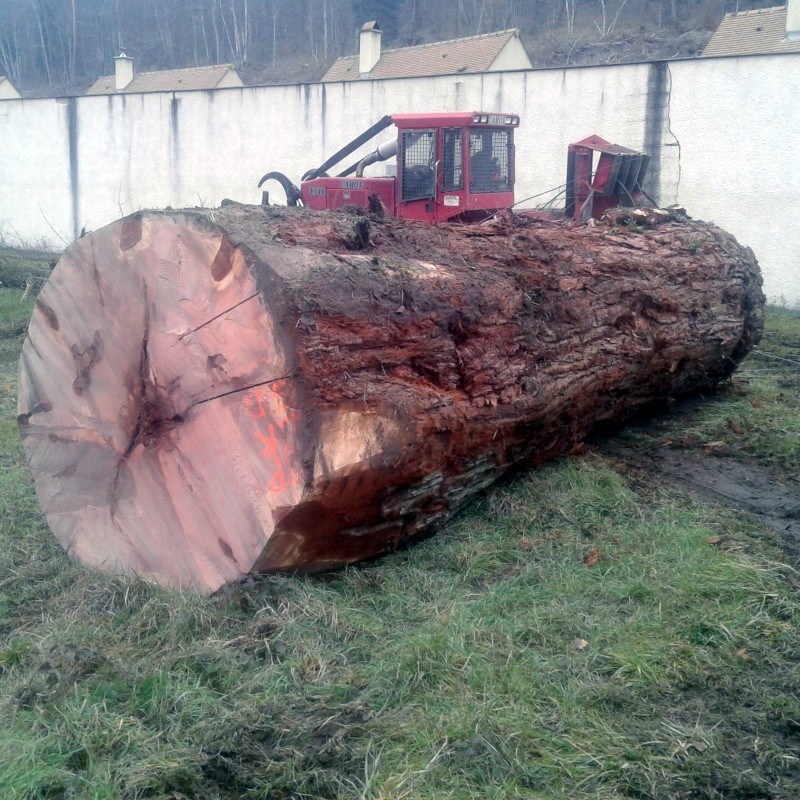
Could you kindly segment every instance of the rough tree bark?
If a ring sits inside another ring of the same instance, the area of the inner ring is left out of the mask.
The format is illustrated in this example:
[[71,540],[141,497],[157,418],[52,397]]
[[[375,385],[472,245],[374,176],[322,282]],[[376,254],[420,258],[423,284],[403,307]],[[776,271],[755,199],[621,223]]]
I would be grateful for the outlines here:
[[444,520],[513,465],[536,463],[571,450],[600,422],[623,418],[644,403],[716,384],[728,376],[761,335],[763,309],[759,270],[753,254],[720,229],[700,222],[667,222],[651,229],[505,219],[488,226],[456,227],[230,204],[222,209],[139,213],[80,239],[67,251],[39,298],[20,361],[19,423],[39,498],[51,528],[67,551],[89,564],[208,592],[250,571],[330,568],[380,553]]

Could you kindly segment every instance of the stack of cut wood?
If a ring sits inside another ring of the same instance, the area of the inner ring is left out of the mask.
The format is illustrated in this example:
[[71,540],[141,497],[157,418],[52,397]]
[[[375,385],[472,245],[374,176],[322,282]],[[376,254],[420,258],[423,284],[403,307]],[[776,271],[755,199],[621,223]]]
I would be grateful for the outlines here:
[[647,228],[610,222],[591,226],[505,217],[490,225],[440,227],[364,216],[229,205],[221,209],[138,213],[84,237],[67,250],[39,297],[20,363],[19,423],[39,498],[51,528],[69,553],[92,565],[208,592],[251,571],[322,570],[376,555],[441,522],[514,465],[533,464],[573,450],[598,423],[621,419],[646,403],[714,385],[727,378],[760,337],[764,312],[759,269],[751,251],[711,224],[673,220]]

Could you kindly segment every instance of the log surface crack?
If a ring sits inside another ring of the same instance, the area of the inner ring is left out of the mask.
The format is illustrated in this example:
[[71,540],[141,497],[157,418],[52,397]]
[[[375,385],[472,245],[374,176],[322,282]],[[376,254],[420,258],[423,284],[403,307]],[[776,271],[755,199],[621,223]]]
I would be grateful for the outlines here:
[[222,311],[199,325],[180,335],[179,340],[181,340],[187,336],[205,327],[226,314],[247,302],[258,296],[259,292],[257,291],[228,308]]
[[274,383],[294,377],[292,372],[285,375],[240,387],[234,388],[210,397],[199,400],[191,404],[183,413],[183,418],[194,407],[205,403],[231,395]]
[[148,404],[149,353],[148,349],[149,337],[149,305],[145,301],[144,328],[140,350],[140,354],[137,377],[138,381],[138,396],[137,400],[138,410],[137,418],[126,448],[120,457],[118,461],[112,485],[110,509],[112,521],[114,519],[119,500],[119,482],[122,470],[135,447],[140,443],[141,436],[145,421],[146,412]]

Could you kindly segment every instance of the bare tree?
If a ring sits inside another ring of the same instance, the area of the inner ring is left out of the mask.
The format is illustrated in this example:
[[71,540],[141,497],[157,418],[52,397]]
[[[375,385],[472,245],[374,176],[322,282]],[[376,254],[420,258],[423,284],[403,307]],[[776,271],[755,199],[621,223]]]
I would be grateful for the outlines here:
[[600,33],[601,39],[605,39],[615,30],[621,14],[627,4],[628,0],[619,0],[616,11],[610,20],[607,11],[607,0],[598,0],[601,11],[601,20],[599,24],[595,19],[594,23]]
[[369,18],[379,18],[387,48],[516,27],[533,38],[547,26],[568,40],[560,50],[563,55],[586,24],[596,26],[602,40],[629,25],[679,29],[703,12],[712,23],[726,11],[763,6],[765,0],[646,0],[634,4],[624,0],[446,0],[442,3],[419,0],[185,0],[0,0],[0,72],[9,75],[20,88],[76,89],[111,71],[111,59],[122,48],[137,59],[137,69],[150,70],[231,61],[254,72],[271,68],[286,77],[310,63],[326,67],[336,56],[356,50],[358,27]]
[[578,0],[564,0],[564,6],[567,31],[568,35],[572,36],[574,32],[574,26],[576,2]]

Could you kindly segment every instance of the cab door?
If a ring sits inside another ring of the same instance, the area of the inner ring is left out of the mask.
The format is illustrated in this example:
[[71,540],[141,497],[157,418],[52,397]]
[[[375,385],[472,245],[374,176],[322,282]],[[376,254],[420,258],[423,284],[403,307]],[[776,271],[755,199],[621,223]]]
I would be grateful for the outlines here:
[[429,129],[406,129],[401,132],[399,145],[398,162],[397,203],[398,217],[421,220],[434,220],[437,189],[436,165],[438,149],[438,131],[433,128]]
[[439,190],[437,194],[437,212],[435,217],[439,220],[444,220],[458,215],[466,211],[466,181],[464,157],[465,152],[464,127],[442,128],[441,145],[438,163],[439,167],[437,178]]

